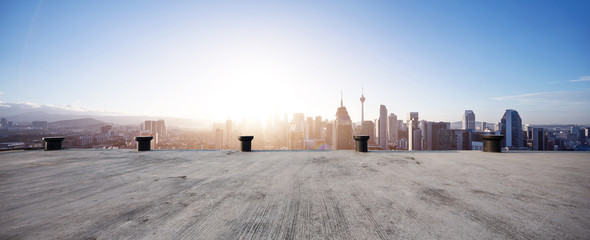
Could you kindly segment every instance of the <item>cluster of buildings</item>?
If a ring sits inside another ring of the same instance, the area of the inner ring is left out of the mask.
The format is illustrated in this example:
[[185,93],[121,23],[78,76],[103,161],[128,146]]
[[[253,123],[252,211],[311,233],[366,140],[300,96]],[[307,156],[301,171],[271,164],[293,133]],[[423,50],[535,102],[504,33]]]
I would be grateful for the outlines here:
[[370,136],[368,144],[371,150],[483,150],[482,134],[504,135],[501,145],[505,149],[520,150],[551,151],[556,150],[588,150],[589,128],[577,125],[545,126],[524,124],[517,110],[507,109],[498,123],[477,122],[475,113],[471,110],[464,110],[462,122],[441,122],[421,120],[418,112],[408,112],[405,119],[400,119],[395,113],[389,112],[385,105],[379,105],[379,118],[366,121],[364,114],[365,95],[361,93],[361,122],[353,122],[342,98],[332,121],[318,116],[306,116],[302,113],[294,113],[290,120],[286,113],[281,119],[278,115],[267,118],[264,125],[259,119],[243,119],[239,122],[229,119],[223,123],[213,124],[213,131],[195,133],[176,129],[172,132],[167,128],[164,120],[147,120],[135,126],[121,126],[105,124],[89,127],[61,127],[46,121],[37,121],[15,124],[5,118],[0,118],[0,149],[40,147],[42,136],[67,136],[63,146],[85,148],[136,148],[135,136],[153,136],[151,149],[237,149],[239,145],[238,136],[251,135],[255,137],[252,143],[254,149],[300,150],[346,150],[355,149],[353,135],[365,135]]
[[46,121],[34,121],[27,123],[19,123],[15,124],[13,121],[9,121],[9,120],[5,118],[1,118],[0,121],[0,130],[47,130],[48,128],[48,122]]
[[137,145],[133,138],[136,136],[148,135],[153,136],[155,140],[152,145],[152,149],[166,148],[170,146],[162,143],[167,142],[166,126],[163,120],[153,121],[146,121],[139,126],[125,126],[109,124],[87,125],[82,124],[66,125],[61,125],[58,123],[49,123],[46,121],[40,121],[24,122],[15,124],[3,117],[0,121],[0,149],[9,149],[38,148],[43,146],[42,138],[48,136],[66,136],[63,143],[65,147],[72,148],[133,148]]
[[333,150],[354,149],[353,135],[369,135],[369,149],[378,150],[483,150],[483,141],[481,136],[485,134],[505,135],[501,143],[503,148],[514,150],[535,150],[539,151],[554,150],[573,150],[580,146],[587,146],[588,128],[576,126],[572,126],[568,129],[557,127],[544,127],[524,125],[518,112],[513,109],[507,109],[498,123],[477,122],[475,113],[471,110],[465,110],[459,126],[450,122],[441,122],[420,120],[418,112],[409,112],[405,120],[399,119],[397,115],[389,112],[385,105],[380,105],[379,118],[372,120],[365,120],[364,109],[365,97],[363,93],[360,98],[361,104],[361,122],[353,122],[342,100],[336,111],[334,120],[322,119],[322,116],[307,117],[302,113],[295,113],[289,121],[286,115],[282,120],[277,117],[267,120],[265,129],[261,123],[251,124],[237,124],[228,119],[224,126],[220,124],[214,124],[215,137],[212,144],[208,144],[209,149],[235,149],[238,145],[237,137],[241,135],[255,135],[253,143],[256,149],[309,150]]

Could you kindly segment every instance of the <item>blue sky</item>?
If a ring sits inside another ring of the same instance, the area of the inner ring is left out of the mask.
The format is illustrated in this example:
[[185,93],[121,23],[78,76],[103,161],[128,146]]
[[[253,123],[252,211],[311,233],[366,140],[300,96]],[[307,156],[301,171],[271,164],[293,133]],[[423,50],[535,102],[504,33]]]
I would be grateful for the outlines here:
[[359,121],[361,86],[365,91],[365,119],[378,118],[380,103],[403,119],[409,111],[419,111],[421,119],[436,121],[459,121],[465,109],[473,109],[477,121],[497,122],[508,108],[518,110],[525,123],[590,123],[590,1],[295,1],[291,2],[263,1],[211,1],[0,1],[0,111],[16,104],[46,105],[131,114],[201,118],[217,120],[255,116],[264,119],[275,111],[291,113],[297,112],[332,119],[340,102],[340,91],[344,91],[344,102],[354,122]]

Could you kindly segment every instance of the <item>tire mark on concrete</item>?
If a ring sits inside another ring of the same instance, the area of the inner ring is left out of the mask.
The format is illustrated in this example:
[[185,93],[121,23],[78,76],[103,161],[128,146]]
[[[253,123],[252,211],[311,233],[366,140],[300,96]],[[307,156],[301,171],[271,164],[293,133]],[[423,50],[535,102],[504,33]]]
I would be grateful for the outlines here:
[[[121,235],[129,235],[124,232],[127,229],[121,229],[120,226],[124,226],[131,225],[136,227],[141,224],[146,224],[156,226],[154,221],[148,223],[151,215],[151,219],[163,219],[176,214],[185,209],[189,205],[185,201],[192,195],[185,190],[189,189],[195,184],[201,183],[202,179],[196,179],[193,183],[185,184],[187,183],[179,184],[171,179],[168,187],[175,190],[163,196],[147,202],[131,205],[135,208],[125,213],[101,219],[84,231],[75,234],[75,236],[96,236],[105,235],[111,238],[117,238]],[[148,231],[137,231],[131,236],[135,238],[146,235]],[[164,211],[159,211],[163,208],[167,209]]]
[[[351,194],[362,208],[365,211],[361,211],[365,217],[369,222],[377,235],[380,239],[389,239],[387,231],[383,229],[383,227],[376,219],[371,209],[371,206],[366,205],[359,197],[359,193],[357,189],[354,187],[352,187],[353,192]],[[396,233],[392,232],[390,233],[394,234]]]
[[299,218],[298,219],[300,209],[301,201],[301,184],[298,180],[296,184],[297,191],[295,195],[296,196],[291,196],[290,199],[294,199],[289,205],[288,211],[286,216],[284,217],[288,219],[288,218],[292,218],[285,233],[283,237],[283,239],[295,239],[296,229],[297,229],[297,225]]
[[443,189],[429,188],[424,188],[420,193],[420,199],[431,204],[447,206],[454,208],[460,211],[460,214],[478,223],[486,229],[495,234],[510,239],[534,239],[534,235],[521,230],[498,217],[486,213],[481,210],[471,208],[468,204],[457,199],[451,196]]
[[345,239],[350,236],[350,231],[348,222],[334,195],[334,191],[330,189],[330,190],[322,192],[323,209],[325,212],[326,218],[322,220],[322,225],[326,231],[326,236],[332,236],[339,239]]

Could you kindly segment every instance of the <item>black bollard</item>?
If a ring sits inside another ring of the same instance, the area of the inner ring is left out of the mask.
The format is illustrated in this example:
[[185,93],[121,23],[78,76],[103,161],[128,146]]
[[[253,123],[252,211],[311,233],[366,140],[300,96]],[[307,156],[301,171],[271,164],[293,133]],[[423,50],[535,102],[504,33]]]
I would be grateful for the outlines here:
[[41,139],[44,141],[45,141],[45,151],[54,150],[62,150],[62,141],[66,138],[64,137],[45,137]]
[[504,135],[481,135],[483,140],[483,151],[486,152],[501,152],[501,147],[500,142],[504,137]]
[[237,138],[241,141],[241,147],[240,151],[243,152],[250,152],[251,150],[251,141],[252,141],[254,137],[252,136],[241,136]]
[[360,152],[368,152],[368,141],[370,137],[371,136],[363,135],[358,135],[353,137],[356,142],[355,151]]
[[147,151],[151,150],[151,148],[150,143],[153,138],[153,136],[138,136],[140,137],[135,137],[135,139],[137,142],[137,151]]

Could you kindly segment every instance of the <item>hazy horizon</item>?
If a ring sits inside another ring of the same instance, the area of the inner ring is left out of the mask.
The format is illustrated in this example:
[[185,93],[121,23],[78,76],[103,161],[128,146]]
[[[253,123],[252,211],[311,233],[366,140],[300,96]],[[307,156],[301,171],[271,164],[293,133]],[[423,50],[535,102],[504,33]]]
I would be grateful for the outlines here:
[[408,112],[419,112],[421,120],[459,122],[465,109],[474,110],[477,121],[498,122],[506,109],[516,109],[526,124],[588,124],[590,117],[590,28],[589,1],[482,2],[459,1],[422,3],[397,1],[363,3],[357,2],[189,2],[175,3],[132,1],[119,2],[35,1],[2,1],[0,8],[0,115],[13,106],[50,107],[67,110],[129,115],[175,117],[223,121],[229,117],[236,120],[255,117],[263,121],[276,112],[283,118],[283,114],[300,112],[333,120],[343,91],[343,100],[353,121],[360,121],[361,104],[359,100],[364,87],[365,119],[378,119],[381,104],[404,121]]

